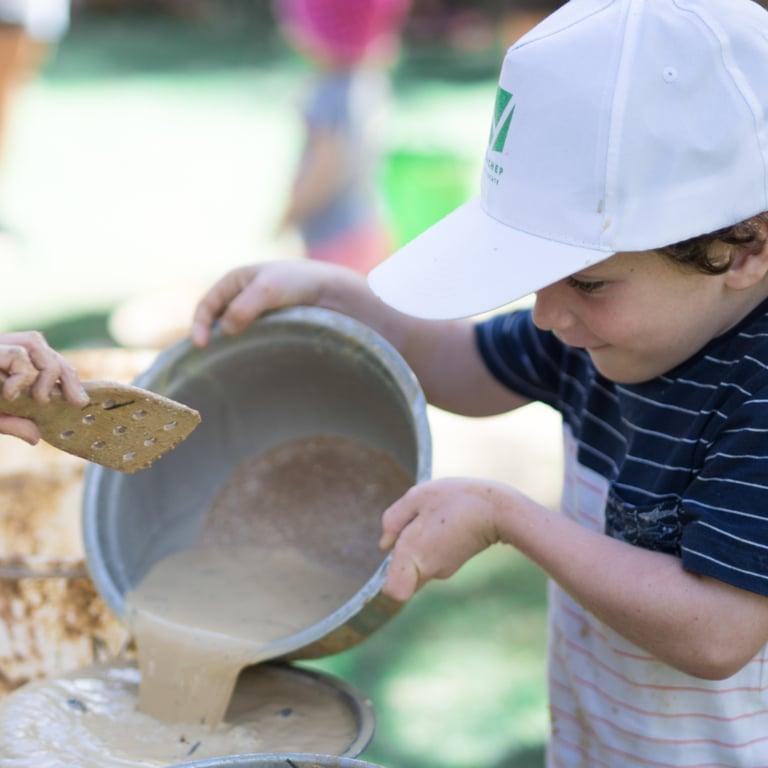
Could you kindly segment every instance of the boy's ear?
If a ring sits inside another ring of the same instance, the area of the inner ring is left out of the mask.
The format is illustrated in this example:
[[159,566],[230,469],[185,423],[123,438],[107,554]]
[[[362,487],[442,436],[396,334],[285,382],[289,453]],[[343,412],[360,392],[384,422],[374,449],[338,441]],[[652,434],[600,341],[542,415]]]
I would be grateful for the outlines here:
[[728,246],[731,258],[731,266],[724,276],[726,286],[736,290],[742,290],[754,286],[768,276],[768,226],[761,224],[759,226],[761,230],[759,241],[763,244],[755,247]]

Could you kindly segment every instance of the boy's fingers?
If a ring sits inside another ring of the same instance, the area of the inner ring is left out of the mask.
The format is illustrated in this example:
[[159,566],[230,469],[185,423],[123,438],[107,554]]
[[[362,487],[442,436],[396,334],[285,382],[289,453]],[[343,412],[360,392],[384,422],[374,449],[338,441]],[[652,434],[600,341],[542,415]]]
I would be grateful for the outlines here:
[[20,346],[10,345],[0,345],[0,372],[2,372],[2,394],[5,399],[14,400],[25,389],[32,385],[38,375],[38,371],[32,363],[26,349]]
[[415,502],[411,493],[407,493],[404,497],[390,506],[384,513],[382,517],[382,526],[383,532],[378,546],[382,549],[389,549],[393,545],[404,528],[419,515],[419,507]]
[[46,368],[39,373],[32,387],[32,397],[39,403],[46,403],[50,401],[52,392],[59,377],[59,372],[51,368]]
[[221,326],[223,331],[228,334],[235,334],[239,333],[249,326],[253,320],[268,310],[278,308],[284,304],[281,298],[281,292],[257,279],[251,281],[230,303],[221,318]]
[[411,554],[395,550],[393,557],[387,572],[387,576],[383,591],[385,595],[399,602],[405,602],[413,596],[421,584],[422,578],[418,564]]
[[15,334],[17,341],[26,351],[29,359],[37,372],[31,392],[33,398],[39,402],[48,402],[51,393],[61,373],[61,358],[48,344],[43,335],[38,332],[31,331]]
[[210,336],[209,326],[204,323],[198,323],[197,321],[193,321],[191,332],[191,336],[193,344],[198,347],[205,347],[208,343]]
[[12,344],[0,344],[0,369],[7,375],[28,373],[35,378],[38,372],[33,364],[27,351],[23,346]]
[[36,380],[37,371],[33,377],[25,373],[17,373],[8,375],[2,386],[2,392],[3,396],[6,400],[13,401]]
[[40,441],[40,434],[36,425],[30,420],[4,414],[0,414],[0,434],[3,434],[17,437],[33,445]]
[[42,334],[32,331],[8,334],[4,334],[0,339],[7,343],[0,345],[0,371],[3,375],[3,396],[8,399],[15,399],[20,392],[30,387],[32,397],[39,402],[48,402],[53,391],[59,382],[66,400],[82,406],[88,402],[88,397],[74,368],[59,354],[50,347]]
[[210,329],[214,321],[222,315],[236,296],[245,288],[252,276],[253,270],[249,268],[233,270],[217,282],[205,295],[198,304],[193,316],[192,333],[193,341],[199,346],[204,346],[210,338]]
[[24,348],[28,354],[29,358],[36,368],[41,371],[45,368],[58,366],[59,358],[58,354],[50,347],[42,334],[35,331],[28,331],[9,335],[13,344]]
[[208,342],[210,335],[210,329],[213,322],[217,316],[213,308],[213,304],[208,302],[208,298],[209,294],[198,304],[195,310],[192,323],[192,338],[194,343],[198,346],[205,346]]
[[60,380],[61,388],[65,398],[72,403],[83,406],[87,404],[90,399],[82,384],[78,375],[74,368],[65,361],[63,359],[61,363]]

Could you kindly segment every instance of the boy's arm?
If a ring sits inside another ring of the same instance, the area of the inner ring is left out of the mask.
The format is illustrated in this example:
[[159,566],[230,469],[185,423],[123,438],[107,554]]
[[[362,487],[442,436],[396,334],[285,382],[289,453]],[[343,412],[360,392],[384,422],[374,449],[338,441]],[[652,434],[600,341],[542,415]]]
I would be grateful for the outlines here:
[[385,591],[392,597],[404,602],[428,579],[448,577],[477,552],[496,542],[511,544],[537,564],[581,605],[625,638],[676,669],[701,678],[720,679],[733,675],[751,659],[768,640],[768,598],[684,570],[676,557],[639,548],[588,529],[537,504],[510,486],[490,481],[451,479],[423,484],[412,489],[385,513],[382,547],[395,546]]
[[314,305],[342,312],[364,323],[382,335],[403,355],[419,379],[428,400],[439,407],[466,415],[479,416],[505,412],[528,402],[499,384],[489,372],[477,348],[472,324],[464,321],[439,322],[422,320],[402,314],[384,304],[370,290],[365,279],[348,269],[323,263],[284,261],[258,264],[234,270],[221,279],[203,298],[196,309],[192,330],[193,342],[199,346],[207,345],[213,321],[219,320],[222,331],[227,334],[239,334],[254,320],[266,311],[293,305]]

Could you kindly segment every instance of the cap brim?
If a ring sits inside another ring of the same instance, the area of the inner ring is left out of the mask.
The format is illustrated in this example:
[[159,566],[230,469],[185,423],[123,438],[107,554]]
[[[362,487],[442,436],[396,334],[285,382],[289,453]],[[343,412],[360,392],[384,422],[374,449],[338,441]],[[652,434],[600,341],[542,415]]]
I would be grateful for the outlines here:
[[428,319],[449,319],[466,317],[495,309],[584,269],[611,256],[613,252],[575,246],[532,235],[503,224],[485,212],[478,197],[467,202],[409,243],[373,270],[368,278],[372,290],[385,302],[403,313]]

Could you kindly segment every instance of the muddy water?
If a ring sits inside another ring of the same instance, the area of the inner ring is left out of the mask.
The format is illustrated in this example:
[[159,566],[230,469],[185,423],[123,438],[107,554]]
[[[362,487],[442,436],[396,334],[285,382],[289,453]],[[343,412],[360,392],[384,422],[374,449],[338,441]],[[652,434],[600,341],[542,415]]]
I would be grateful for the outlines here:
[[60,679],[31,683],[0,702],[0,764],[6,768],[156,768],[197,759],[252,752],[320,752],[337,755],[347,749],[357,735],[357,720],[346,702],[333,689],[295,671],[267,666],[247,670],[241,678],[227,714],[227,722],[214,730],[204,725],[163,723],[139,711],[136,706],[139,675],[137,668],[126,665],[87,669]]
[[264,660],[265,646],[272,641],[290,635],[324,618],[353,596],[361,584],[352,574],[306,560],[298,550],[256,550],[247,546],[184,552],[159,562],[131,599],[133,614],[130,625],[137,640],[142,677],[140,709],[164,721],[217,724],[221,721],[241,668]]
[[0,766],[27,768],[149,768],[201,758],[242,753],[287,751],[338,754],[345,751],[357,735],[358,723],[348,704],[330,688],[265,666],[240,670],[267,657],[269,643],[312,625],[343,605],[375,571],[383,557],[377,546],[381,513],[411,485],[411,478],[393,459],[368,445],[346,437],[321,437],[284,444],[244,462],[221,489],[202,527],[198,547],[158,561],[128,599],[130,627],[137,640],[141,672],[129,665],[87,670],[65,678],[28,685],[0,703]]
[[240,669],[268,658],[270,642],[290,635],[323,619],[350,599],[375,570],[383,555],[377,550],[381,513],[412,484],[409,475],[389,456],[356,439],[327,436],[286,443],[242,463],[222,489],[205,523],[199,547],[167,557],[155,565],[129,598],[129,624],[138,644],[141,675],[140,710],[162,721],[218,725],[223,718]]

